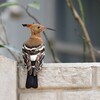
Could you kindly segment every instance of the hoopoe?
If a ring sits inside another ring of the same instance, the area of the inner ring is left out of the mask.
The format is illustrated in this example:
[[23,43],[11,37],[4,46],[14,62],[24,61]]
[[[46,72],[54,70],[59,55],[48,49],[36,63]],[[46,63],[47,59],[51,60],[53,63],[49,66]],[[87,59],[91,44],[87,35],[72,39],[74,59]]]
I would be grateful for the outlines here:
[[29,28],[31,32],[31,36],[29,38],[23,45],[22,49],[24,62],[25,66],[27,66],[27,75],[26,84],[26,88],[38,88],[38,73],[40,70],[42,66],[42,60],[44,59],[45,55],[45,47],[43,43],[43,41],[41,37],[40,33],[46,29],[52,30],[55,31],[54,29],[44,27],[44,26],[37,23],[32,23],[34,24],[22,24],[23,26]]

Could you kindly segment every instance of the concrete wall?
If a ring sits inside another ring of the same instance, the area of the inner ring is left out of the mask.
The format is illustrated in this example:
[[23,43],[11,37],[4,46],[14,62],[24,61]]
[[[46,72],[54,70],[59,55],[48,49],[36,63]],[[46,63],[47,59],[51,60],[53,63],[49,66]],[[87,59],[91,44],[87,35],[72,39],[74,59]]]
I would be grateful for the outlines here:
[[[55,63],[44,64],[42,71],[39,74],[39,88],[37,89],[27,89],[25,88],[26,70],[19,66],[18,71],[17,71],[16,66],[16,62],[1,56],[0,57],[0,96],[0,100],[100,100],[100,63],[63,63],[53,64]],[[17,77],[18,75],[18,81],[16,75],[17,72],[18,72]],[[17,92],[16,90],[17,88]]]
[[16,70],[17,66],[16,68],[16,62],[12,60],[8,59],[5,57],[0,56],[0,100],[16,100],[17,96],[15,95],[17,94],[16,90],[17,90],[16,86],[17,84],[16,85],[17,81],[16,79],[18,78],[16,78],[17,72],[16,74],[17,68]]

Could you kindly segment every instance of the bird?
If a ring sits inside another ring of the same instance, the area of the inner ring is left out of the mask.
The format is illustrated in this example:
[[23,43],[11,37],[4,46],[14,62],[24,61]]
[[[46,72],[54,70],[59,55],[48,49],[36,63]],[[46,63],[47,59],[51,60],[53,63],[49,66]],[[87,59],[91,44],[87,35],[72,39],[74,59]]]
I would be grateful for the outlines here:
[[43,65],[43,60],[45,56],[45,46],[43,42],[43,40],[40,33],[43,31],[48,29],[49,30],[57,31],[51,28],[48,28],[38,23],[33,23],[31,24],[22,24],[24,28],[25,27],[26,27],[30,29],[31,33],[30,37],[23,43],[22,50],[23,55],[21,56],[23,56],[24,64],[27,68],[27,74],[26,83],[25,85],[27,89],[32,88],[38,88],[38,73],[41,69]]

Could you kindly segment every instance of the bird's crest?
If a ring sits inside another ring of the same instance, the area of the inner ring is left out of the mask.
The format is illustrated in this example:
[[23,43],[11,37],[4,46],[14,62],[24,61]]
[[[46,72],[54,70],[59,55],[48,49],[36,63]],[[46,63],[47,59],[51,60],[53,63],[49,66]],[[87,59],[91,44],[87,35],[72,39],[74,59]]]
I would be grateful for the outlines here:
[[23,24],[22,23],[23,27],[27,27],[31,29],[32,32],[38,33],[45,30],[49,30],[56,31],[55,29],[49,28],[46,27],[38,23],[33,23],[31,24]]

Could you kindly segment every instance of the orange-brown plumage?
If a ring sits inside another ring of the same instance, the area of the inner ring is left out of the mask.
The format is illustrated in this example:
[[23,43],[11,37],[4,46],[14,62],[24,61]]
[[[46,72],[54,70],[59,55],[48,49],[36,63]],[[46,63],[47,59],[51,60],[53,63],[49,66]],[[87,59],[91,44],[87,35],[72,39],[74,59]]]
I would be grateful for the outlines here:
[[41,32],[45,29],[47,29],[45,27],[39,24],[35,23],[36,24],[23,24],[24,27],[24,25],[29,28],[31,32],[31,37],[30,35],[29,39],[24,43],[30,47],[36,46],[42,44],[43,42],[42,38],[41,37],[40,32]]
[[42,38],[38,36],[32,36],[34,35],[30,36],[30,38],[24,43],[28,46],[31,47],[39,45],[43,43]]

